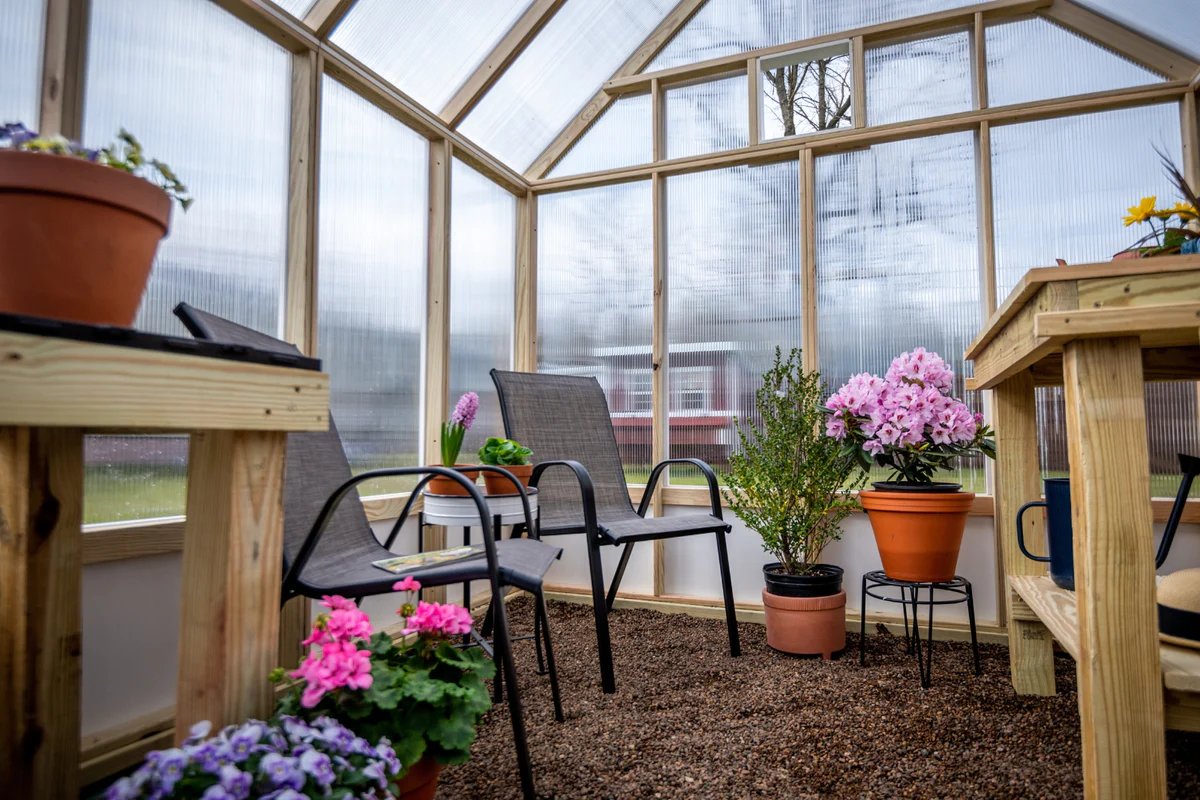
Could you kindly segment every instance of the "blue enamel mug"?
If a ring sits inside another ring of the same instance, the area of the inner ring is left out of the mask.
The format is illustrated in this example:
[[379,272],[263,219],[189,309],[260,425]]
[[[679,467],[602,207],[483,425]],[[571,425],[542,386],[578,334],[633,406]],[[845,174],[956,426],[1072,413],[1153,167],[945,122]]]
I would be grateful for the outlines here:
[[[1069,478],[1046,478],[1044,482],[1045,500],[1033,501],[1025,504],[1019,509],[1016,520],[1018,545],[1023,554],[1032,560],[1049,563],[1051,580],[1060,588],[1074,590],[1073,543],[1070,483]],[[1023,516],[1026,511],[1035,507],[1045,507],[1047,515],[1047,536],[1049,556],[1038,556],[1029,552],[1024,541]]]

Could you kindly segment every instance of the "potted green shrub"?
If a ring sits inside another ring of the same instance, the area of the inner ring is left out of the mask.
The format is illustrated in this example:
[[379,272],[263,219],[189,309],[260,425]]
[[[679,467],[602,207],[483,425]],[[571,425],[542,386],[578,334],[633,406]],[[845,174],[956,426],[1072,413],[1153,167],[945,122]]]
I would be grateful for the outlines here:
[[[533,451],[514,440],[498,437],[489,437],[478,452],[480,462],[485,465],[501,467],[514,475],[527,488],[533,467],[530,461]],[[487,494],[492,495],[514,494],[515,488],[508,479],[496,473],[484,472],[484,478]]]
[[800,349],[793,349],[785,361],[776,347],[774,366],[763,375],[763,381],[754,398],[758,422],[747,418],[738,425],[739,449],[730,456],[724,495],[729,506],[746,525],[760,535],[765,549],[778,559],[762,567],[766,586],[762,592],[769,646],[792,654],[819,654],[827,658],[845,646],[845,593],[842,587],[843,568],[818,561],[825,546],[841,537],[840,522],[858,506],[852,493],[865,479],[855,475],[856,461],[822,431],[824,387],[819,374],[802,370]]
[[60,137],[40,137],[20,123],[0,124],[0,312],[38,316],[94,324],[132,326],[148,280],[158,244],[168,231],[172,199],[186,210],[191,202],[187,189],[165,163],[145,157],[140,142],[124,129],[113,144],[100,150],[89,149]]

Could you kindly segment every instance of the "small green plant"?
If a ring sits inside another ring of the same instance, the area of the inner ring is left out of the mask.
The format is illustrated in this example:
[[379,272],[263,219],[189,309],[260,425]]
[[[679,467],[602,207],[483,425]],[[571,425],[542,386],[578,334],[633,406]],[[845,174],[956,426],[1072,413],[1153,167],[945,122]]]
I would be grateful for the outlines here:
[[723,494],[730,508],[762,538],[765,548],[781,562],[784,572],[791,575],[806,574],[828,544],[841,538],[840,522],[859,505],[851,492],[864,484],[866,475],[856,475],[856,461],[845,453],[840,443],[824,434],[822,401],[827,392],[819,374],[802,370],[800,349],[792,349],[786,361],[777,346],[773,367],[763,375],[763,381],[755,396],[755,409],[762,422],[756,425],[749,417],[738,422],[739,449],[730,456]]
[[514,440],[497,437],[489,437],[477,453],[482,464],[494,466],[519,466],[528,464],[533,451]]

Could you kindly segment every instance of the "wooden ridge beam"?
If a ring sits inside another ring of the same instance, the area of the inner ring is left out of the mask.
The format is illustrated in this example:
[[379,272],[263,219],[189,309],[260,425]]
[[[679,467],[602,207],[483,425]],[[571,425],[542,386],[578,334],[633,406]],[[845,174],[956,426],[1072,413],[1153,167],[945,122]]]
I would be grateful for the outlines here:
[[1061,26],[1069,29],[1113,50],[1132,61],[1175,80],[1190,80],[1200,65],[1196,61],[1141,33],[1069,0],[1055,0],[1049,7],[1040,10],[1039,14]]
[[312,30],[318,37],[323,39],[327,37],[346,15],[357,0],[317,0],[304,16],[303,23]]
[[514,62],[561,8],[567,0],[534,0],[526,10],[467,79],[441,111],[440,115],[449,126],[456,127],[466,117],[510,65]]

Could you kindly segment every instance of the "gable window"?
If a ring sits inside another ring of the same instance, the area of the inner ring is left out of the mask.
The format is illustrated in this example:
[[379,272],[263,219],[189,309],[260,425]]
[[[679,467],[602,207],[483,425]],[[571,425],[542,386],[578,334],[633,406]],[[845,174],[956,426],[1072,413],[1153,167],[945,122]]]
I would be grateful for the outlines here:
[[762,59],[759,64],[760,106],[760,128],[763,140],[782,138],[853,126],[851,63],[849,42],[842,41]]

